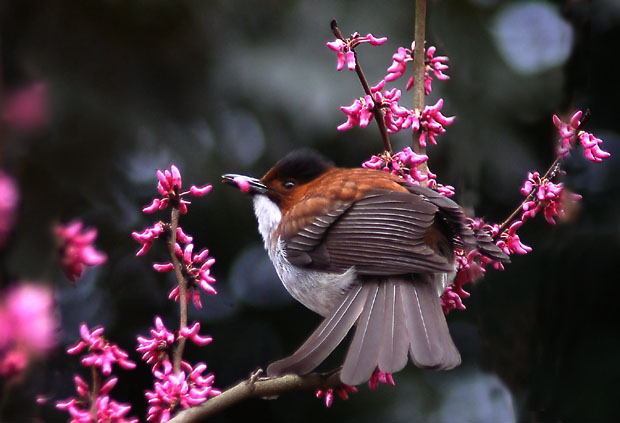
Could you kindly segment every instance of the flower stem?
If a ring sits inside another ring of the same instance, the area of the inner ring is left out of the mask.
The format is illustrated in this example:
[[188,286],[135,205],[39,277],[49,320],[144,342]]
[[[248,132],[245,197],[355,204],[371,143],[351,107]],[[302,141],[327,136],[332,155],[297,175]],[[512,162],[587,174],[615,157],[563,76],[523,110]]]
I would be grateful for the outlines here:
[[93,421],[97,421],[97,399],[99,395],[101,380],[100,375],[95,366],[91,366],[92,390],[90,401],[91,402],[90,407],[90,413],[93,419]]
[[[187,326],[188,305],[187,304],[187,281],[182,272],[182,266],[175,252],[176,236],[179,221],[180,213],[178,206],[173,206],[171,214],[170,233],[168,243],[168,249],[174,268],[175,276],[179,285],[180,322],[179,329]],[[173,352],[173,369],[176,375],[180,370],[182,358],[186,339],[180,336]]]
[[[373,111],[383,143],[385,151],[391,154],[392,152],[391,144],[384,119],[384,115],[380,105],[375,101]],[[374,98],[371,91],[370,86],[359,63],[357,53],[354,49],[355,61],[356,64],[355,71],[366,94]],[[334,35],[339,39],[344,41],[344,38],[339,28],[335,19],[331,20],[331,28]]]

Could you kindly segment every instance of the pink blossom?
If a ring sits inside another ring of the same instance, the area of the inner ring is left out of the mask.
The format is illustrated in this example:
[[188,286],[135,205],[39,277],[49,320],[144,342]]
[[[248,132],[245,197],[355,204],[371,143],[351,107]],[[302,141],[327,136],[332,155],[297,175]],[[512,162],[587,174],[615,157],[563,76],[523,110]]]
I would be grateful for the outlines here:
[[562,183],[556,184],[543,177],[537,172],[529,172],[528,177],[521,189],[522,195],[527,196],[528,200],[523,203],[522,208],[523,210],[521,220],[524,221],[535,216],[541,210],[543,210],[543,214],[548,223],[555,224],[555,217],[563,217],[565,213],[563,203],[564,200],[571,201],[576,201],[582,197],[573,193],[568,199],[564,193],[564,187]]
[[[426,52],[425,57],[425,67],[424,80],[425,94],[428,95],[432,92],[432,83],[433,79],[431,73],[439,80],[447,80],[451,78],[442,72],[448,69],[447,63],[449,59],[445,56],[434,57],[437,48],[431,45]],[[388,74],[383,78],[388,82],[395,81],[404,75],[406,71],[406,63],[414,61],[414,55],[415,43],[412,43],[411,49],[407,49],[403,47],[399,47],[396,53],[392,56],[393,62],[387,70]],[[414,79],[411,75],[406,85],[406,91],[410,90],[414,83]]]
[[180,335],[191,340],[196,344],[200,346],[205,346],[212,342],[212,338],[209,336],[203,336],[199,335],[200,326],[200,322],[195,322],[191,325],[193,326],[181,328]]
[[182,177],[178,168],[173,163],[170,168],[163,171],[158,169],[156,173],[158,180],[157,189],[162,198],[156,198],[147,206],[143,208],[143,212],[148,213],[152,213],[158,210],[162,210],[168,207],[169,204],[179,208],[179,211],[183,214],[187,214],[187,207],[190,202],[183,197],[189,194],[199,197],[204,196],[210,192],[212,188],[211,184],[200,187],[192,185],[189,191],[182,192]]
[[516,254],[524,255],[532,251],[532,248],[522,243],[521,242],[519,237],[515,232],[523,225],[523,221],[518,220],[511,224],[511,225],[507,231],[500,235],[500,238],[497,244],[505,253],[509,255]]
[[148,338],[140,336],[137,337],[139,344],[135,351],[142,353],[142,358],[147,364],[155,366],[164,361],[169,361],[172,347],[176,341],[176,336],[165,327],[162,320],[159,316],[156,316],[155,321],[155,329],[151,329],[150,332],[153,338]]
[[603,141],[592,134],[587,132],[581,131],[578,137],[584,149],[584,154],[587,159],[595,163],[600,163],[602,160],[611,156],[611,154],[607,152],[602,150],[599,146]]
[[122,350],[115,344],[111,343],[103,337],[104,327],[97,327],[90,331],[85,323],[80,326],[80,332],[82,339],[75,344],[67,349],[67,353],[72,355],[81,353],[87,351],[81,361],[84,366],[98,367],[104,375],[109,375],[112,369],[112,365],[116,364],[125,369],[134,369],[136,364],[128,359],[128,354]]
[[193,368],[189,363],[182,361],[181,370],[177,375],[173,371],[172,366],[165,366],[160,370],[152,371],[155,377],[154,390],[144,392],[149,404],[147,422],[167,422],[170,418],[172,413],[180,407],[184,409],[201,404],[209,398],[219,395],[221,392],[213,387],[214,378],[212,374],[202,375],[208,366],[200,362]]
[[610,153],[603,150],[599,146],[603,141],[590,133],[579,129],[582,124],[581,120],[583,113],[579,109],[571,117],[568,123],[563,122],[557,115],[553,115],[553,122],[557,129],[560,135],[560,143],[557,150],[558,156],[565,156],[575,146],[577,139],[583,147],[586,159],[595,163],[599,163],[604,159],[610,157]]
[[[92,398],[89,385],[82,379],[77,374],[74,378],[78,397],[72,397],[66,400],[56,402],[56,408],[67,411],[71,415],[70,423],[138,423],[138,419],[125,416],[132,410],[130,405],[117,402],[111,399],[108,394],[116,384],[118,378],[111,378],[103,383],[95,398]],[[90,406],[94,400],[94,407]]]
[[[176,254],[182,261],[184,275],[186,275],[188,283],[187,295],[188,301],[190,297],[197,308],[201,308],[200,291],[201,290],[210,295],[215,295],[218,293],[212,285],[216,280],[210,273],[211,266],[215,263],[215,259],[208,256],[209,250],[206,248],[195,254],[193,252],[193,244],[189,243],[182,249],[177,243],[176,248]],[[172,263],[159,263],[154,265],[155,269],[163,272],[173,270]],[[178,301],[179,297],[179,286],[177,286],[169,293],[169,298]]]
[[85,266],[95,266],[100,265],[106,262],[107,258],[106,254],[95,249],[93,244],[97,236],[97,230],[93,228],[83,228],[83,222],[79,220],[75,220],[65,225],[61,224],[57,224],[54,228],[54,233],[58,242],[59,248],[61,265],[67,277],[71,282],[75,282],[83,273]]
[[241,192],[245,193],[249,193],[251,188],[250,184],[247,178],[241,175],[240,175],[233,178],[233,182],[235,182],[239,188]]
[[150,249],[154,240],[159,238],[161,234],[165,233],[167,226],[162,222],[157,222],[151,227],[146,229],[142,232],[132,232],[132,236],[138,243],[143,244],[141,248],[136,254],[136,256],[141,256],[146,254]]
[[359,44],[368,43],[375,46],[380,45],[386,42],[388,38],[384,37],[378,38],[369,33],[365,36],[361,36],[356,32],[346,39],[336,39],[333,41],[326,43],[326,46],[333,51],[337,53],[337,70],[339,71],[343,69],[346,63],[348,70],[355,70],[356,66],[356,62],[354,50]]
[[9,377],[21,373],[32,359],[39,357],[53,349],[57,343],[57,333],[59,325],[54,312],[53,292],[46,286],[32,283],[23,283],[9,288],[4,294],[4,299],[0,300],[0,376]]
[[2,117],[6,123],[20,130],[31,130],[36,129],[46,124],[48,115],[48,98],[47,87],[45,83],[39,81],[31,84],[9,95],[4,105],[2,112]]
[[349,106],[343,106],[340,108],[347,116],[347,121],[336,128],[340,131],[347,130],[359,125],[362,128],[367,126],[374,116],[374,103],[372,99],[368,94],[365,97],[357,99]]
[[427,138],[432,144],[437,144],[435,137],[445,132],[444,126],[452,124],[455,118],[453,117],[446,117],[440,112],[443,105],[443,99],[439,99],[433,106],[426,106],[419,118],[419,128],[421,132],[419,140],[421,147],[426,147],[426,142]]
[[371,376],[368,382],[370,390],[374,390],[378,388],[380,384],[388,384],[395,387],[395,382],[393,378],[391,373],[387,373],[380,370],[376,369]]
[[342,400],[348,400],[349,398],[348,393],[358,393],[357,387],[349,385],[343,384],[337,388],[320,389],[316,389],[315,396],[320,399],[323,398],[325,406],[329,409],[333,403],[334,395],[335,392]]
[[17,207],[19,200],[19,193],[16,185],[12,177],[11,177],[0,169],[0,248],[2,248],[6,242],[15,221]]

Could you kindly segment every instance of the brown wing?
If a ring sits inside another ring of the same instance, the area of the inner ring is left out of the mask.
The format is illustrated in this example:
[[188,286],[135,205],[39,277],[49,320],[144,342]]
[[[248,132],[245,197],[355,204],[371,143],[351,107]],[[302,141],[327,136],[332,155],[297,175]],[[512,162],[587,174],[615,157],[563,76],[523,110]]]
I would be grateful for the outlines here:
[[[284,245],[288,260],[294,265],[332,272],[344,272],[354,265],[359,275],[393,275],[417,272],[425,273],[448,272],[455,270],[450,254],[446,257],[428,246],[425,240],[433,223],[438,219],[450,228],[459,224],[463,217],[460,207],[450,200],[440,196],[438,200],[425,195],[434,191],[417,187],[415,192],[396,192],[388,190],[371,190],[358,200],[348,203],[342,203],[312,220],[295,233],[284,238]],[[456,238],[457,234],[449,234],[447,239]]]

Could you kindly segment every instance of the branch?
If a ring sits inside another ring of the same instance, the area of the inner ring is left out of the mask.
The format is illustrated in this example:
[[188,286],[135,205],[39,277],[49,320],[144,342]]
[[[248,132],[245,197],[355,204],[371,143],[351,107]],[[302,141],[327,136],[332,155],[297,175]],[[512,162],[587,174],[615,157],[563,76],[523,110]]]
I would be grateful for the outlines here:
[[[413,108],[418,115],[421,115],[425,105],[424,79],[425,71],[425,59],[424,55],[425,37],[426,11],[426,0],[416,0],[415,15],[415,22],[414,39],[415,43],[413,67],[414,71],[413,102]],[[426,148],[421,147],[419,141],[420,131],[413,131],[413,141],[414,153],[426,155]],[[428,167],[426,162],[419,166],[419,169],[426,174],[428,173]]]
[[257,377],[263,370],[258,370],[247,379],[240,382],[224,391],[219,395],[210,399],[198,406],[179,412],[169,423],[188,423],[201,421],[239,402],[252,398],[262,398],[266,399],[276,397],[287,392],[334,388],[342,386],[339,370],[326,373],[311,373],[303,376],[291,374],[272,378],[261,378]]
[[[385,151],[391,154],[392,152],[391,144],[384,119],[384,115],[380,105],[376,102],[374,103],[373,111],[384,146]],[[360,65],[356,51],[352,50],[355,56],[355,61],[356,65],[355,70],[366,95],[370,96],[374,99],[370,86]],[[334,35],[339,39],[344,41],[344,38],[339,28],[335,19],[331,20],[331,28]]]
[[[187,326],[187,317],[188,313],[187,304],[187,281],[182,272],[182,266],[175,252],[176,236],[179,221],[180,213],[178,206],[172,206],[171,219],[169,239],[167,245],[171,260],[174,266],[175,276],[179,285],[180,322],[179,330]],[[176,375],[179,372],[186,339],[180,335],[173,353],[173,368]]]

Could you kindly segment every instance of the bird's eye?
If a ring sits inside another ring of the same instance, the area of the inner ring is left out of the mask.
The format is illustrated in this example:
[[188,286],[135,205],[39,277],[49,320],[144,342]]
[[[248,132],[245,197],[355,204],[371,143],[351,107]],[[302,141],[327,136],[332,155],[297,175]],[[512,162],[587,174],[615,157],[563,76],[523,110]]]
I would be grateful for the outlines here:
[[295,182],[290,180],[283,182],[283,187],[286,189],[291,189],[295,186]]

